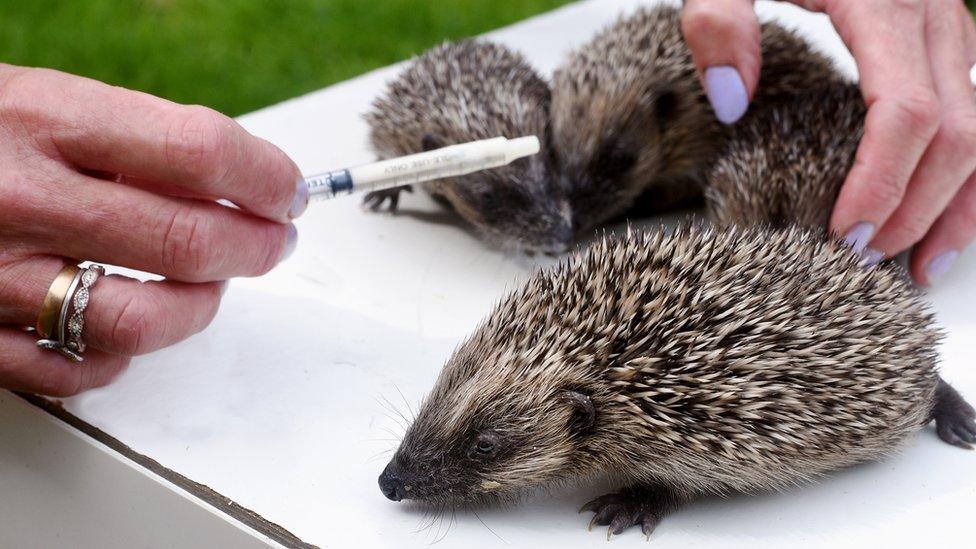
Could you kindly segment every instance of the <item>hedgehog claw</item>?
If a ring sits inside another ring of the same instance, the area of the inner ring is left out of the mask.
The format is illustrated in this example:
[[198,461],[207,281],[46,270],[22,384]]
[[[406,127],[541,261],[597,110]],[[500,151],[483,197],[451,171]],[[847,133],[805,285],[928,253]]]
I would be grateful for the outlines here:
[[646,514],[641,522],[641,528],[643,533],[649,542],[650,537],[653,532],[660,523],[663,518],[659,515]]
[[608,504],[617,501],[619,498],[618,494],[608,494],[591,500],[583,505],[579,510],[578,513],[583,513],[587,511],[596,511]]
[[946,420],[937,423],[937,432],[940,439],[949,444],[965,449],[972,449],[971,443],[976,442],[976,436],[969,432],[964,424],[954,424],[950,423]]
[[654,507],[635,495],[621,492],[602,496],[594,499],[587,503],[581,508],[580,512],[591,511],[595,513],[588,525],[588,530],[592,530],[594,525],[608,526],[607,539],[610,540],[615,535],[619,535],[632,526],[640,525],[643,533],[648,539],[662,519],[664,513]]
[[396,213],[399,203],[400,193],[404,191],[413,192],[412,186],[407,185],[385,189],[373,191],[366,194],[363,200],[363,206],[374,212],[378,212],[383,208],[384,204],[388,201],[390,205],[386,208],[389,213]]

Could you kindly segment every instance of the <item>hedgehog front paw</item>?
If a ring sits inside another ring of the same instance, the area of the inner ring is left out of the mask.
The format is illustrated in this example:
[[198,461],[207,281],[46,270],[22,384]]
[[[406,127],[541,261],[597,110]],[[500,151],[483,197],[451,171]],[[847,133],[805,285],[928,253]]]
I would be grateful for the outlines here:
[[363,202],[363,206],[375,212],[380,211],[386,202],[389,202],[387,209],[390,213],[395,213],[397,209],[401,192],[406,191],[412,193],[413,189],[410,184],[401,186],[369,192],[365,196]]
[[648,498],[638,490],[631,489],[616,493],[608,494],[594,499],[587,503],[580,509],[580,513],[591,511],[595,513],[587,528],[591,531],[594,525],[608,526],[607,537],[608,541],[613,535],[618,535],[632,526],[640,525],[642,531],[649,540],[651,534],[669,511],[666,507],[659,504],[652,498]]

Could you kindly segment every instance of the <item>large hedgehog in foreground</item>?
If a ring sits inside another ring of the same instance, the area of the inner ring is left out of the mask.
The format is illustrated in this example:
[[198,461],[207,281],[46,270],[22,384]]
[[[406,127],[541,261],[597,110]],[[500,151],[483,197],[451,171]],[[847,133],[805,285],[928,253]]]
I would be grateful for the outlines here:
[[716,229],[688,227],[670,234],[633,232],[620,239],[605,239],[555,269],[541,272],[503,301],[448,362],[378,483],[388,498],[458,503],[515,497],[536,486],[607,473],[625,488],[589,503],[596,524],[609,524],[612,534],[638,524],[648,536],[665,515],[698,494],[777,489],[811,480],[829,471],[890,454],[932,419],[961,444],[976,437],[972,411],[937,375],[935,348],[939,335],[918,294],[895,265],[867,269],[845,245],[804,230]]

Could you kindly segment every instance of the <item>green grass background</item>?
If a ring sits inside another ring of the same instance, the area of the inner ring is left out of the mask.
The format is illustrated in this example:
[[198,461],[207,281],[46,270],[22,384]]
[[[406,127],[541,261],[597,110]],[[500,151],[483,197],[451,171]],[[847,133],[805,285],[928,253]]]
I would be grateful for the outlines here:
[[[0,62],[55,68],[159,95],[179,102],[205,104],[231,115],[239,115],[409,57],[443,40],[478,34],[565,4],[570,0],[0,0]],[[972,8],[976,0],[966,0]]]
[[478,34],[569,3],[557,0],[0,0],[0,62],[30,66],[45,66],[156,94],[179,102],[205,104],[231,115],[239,115],[409,57],[445,40]]

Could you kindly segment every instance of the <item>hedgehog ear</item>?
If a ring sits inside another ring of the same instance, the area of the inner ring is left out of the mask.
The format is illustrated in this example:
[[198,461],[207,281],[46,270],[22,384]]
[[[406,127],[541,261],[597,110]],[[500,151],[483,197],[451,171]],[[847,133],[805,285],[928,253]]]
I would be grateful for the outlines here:
[[595,423],[596,419],[596,412],[595,407],[590,397],[583,393],[573,390],[565,390],[562,395],[570,404],[573,408],[571,423],[572,428],[578,432],[585,432],[591,429]]
[[444,147],[442,140],[438,137],[432,134],[427,133],[423,136],[421,140],[421,146],[423,151],[426,152]]

